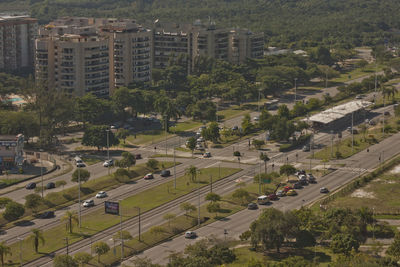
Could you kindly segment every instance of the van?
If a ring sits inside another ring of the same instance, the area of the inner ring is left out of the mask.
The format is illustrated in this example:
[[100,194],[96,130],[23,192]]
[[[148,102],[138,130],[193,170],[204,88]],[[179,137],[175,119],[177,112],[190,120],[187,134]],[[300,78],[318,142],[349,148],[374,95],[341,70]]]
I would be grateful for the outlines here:
[[75,157],[74,159],[76,163],[83,163],[82,159],[79,157]]
[[264,195],[260,196],[257,198],[257,203],[260,205],[264,205],[268,203],[269,201],[269,200],[268,196]]

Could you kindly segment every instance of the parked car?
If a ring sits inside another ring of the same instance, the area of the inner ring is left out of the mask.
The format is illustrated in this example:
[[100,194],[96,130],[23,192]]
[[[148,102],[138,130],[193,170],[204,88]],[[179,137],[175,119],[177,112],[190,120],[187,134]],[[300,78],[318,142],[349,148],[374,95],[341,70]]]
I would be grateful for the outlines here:
[[56,216],[55,215],[54,211],[47,211],[43,213],[39,216],[39,218],[44,219],[52,218]]
[[248,206],[249,211],[250,210],[254,210],[258,209],[258,205],[255,203],[249,203]]
[[307,183],[307,179],[306,175],[300,175],[299,177],[299,181],[301,185],[306,185]]
[[76,167],[79,168],[87,166],[82,162],[80,163],[76,163]]
[[106,192],[105,191],[101,191],[97,193],[95,197],[98,198],[104,198],[108,196]]
[[294,189],[290,186],[285,186],[283,189],[283,190],[286,194],[288,191]]
[[256,116],[252,119],[255,121],[259,121],[259,117],[257,116]]
[[153,179],[154,177],[152,173],[149,173],[145,175],[144,178],[146,180]]
[[308,174],[308,177],[307,178],[309,183],[316,183],[316,179],[312,174]]
[[310,146],[308,145],[304,145],[302,149],[303,152],[309,152],[310,150]]
[[325,187],[321,187],[320,189],[320,193],[327,193],[330,191]]
[[386,116],[390,116],[390,112],[389,111],[385,111],[384,114]]
[[205,141],[203,137],[199,137],[196,141],[198,142],[196,143],[201,143]]
[[108,159],[110,160],[106,160],[103,164],[103,167],[109,167],[113,166],[114,162],[113,163],[113,159]]
[[192,238],[196,238],[197,236],[196,232],[192,231],[189,231],[185,232],[185,233],[184,237],[189,239]]
[[142,159],[142,158],[141,154],[135,154],[135,159]]
[[112,126],[111,124],[110,129],[117,129],[117,126],[113,125]]
[[163,177],[167,177],[171,175],[170,170],[162,170],[160,175]]
[[90,199],[83,202],[83,207],[90,207],[94,206],[94,200]]
[[369,125],[373,125],[372,126],[376,125],[376,122],[374,120],[370,120],[369,123]]
[[269,194],[268,197],[268,199],[273,201],[274,200],[278,200],[278,196],[275,194]]
[[50,182],[46,184],[46,189],[51,189],[55,188],[55,184],[56,183]]
[[232,127],[232,130],[235,131],[239,130],[238,125],[237,127],[236,125]]
[[295,190],[292,189],[290,190],[285,194],[289,196],[293,196],[297,195],[297,192]]
[[295,171],[295,175],[299,177],[301,175],[306,175],[306,171],[304,170],[300,170],[296,172]]
[[363,95],[358,95],[354,98],[357,99],[362,99],[363,97]]
[[282,197],[285,196],[285,192],[282,190],[278,190],[276,194],[278,197]]
[[211,153],[209,152],[205,152],[203,155],[204,158],[210,158],[211,157]]
[[32,182],[33,183],[29,183],[26,185],[26,189],[28,189],[28,190],[36,188],[36,183]]
[[257,203],[260,205],[265,205],[270,203],[269,200],[268,196],[264,195],[260,196],[257,198]]
[[301,183],[299,182],[297,182],[293,184],[293,188],[296,189],[301,189],[302,187]]

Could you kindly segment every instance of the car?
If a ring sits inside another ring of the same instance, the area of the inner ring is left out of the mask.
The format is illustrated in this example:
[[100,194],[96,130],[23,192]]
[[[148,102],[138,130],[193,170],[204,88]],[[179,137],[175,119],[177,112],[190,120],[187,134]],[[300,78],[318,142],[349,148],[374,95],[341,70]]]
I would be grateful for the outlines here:
[[309,152],[310,150],[310,146],[309,145],[305,145],[304,147],[303,145],[302,151],[305,152]]
[[51,189],[55,188],[55,184],[56,183],[50,182],[46,184],[46,189]]
[[80,162],[76,163],[76,167],[79,168],[87,166],[82,162],[78,163]]
[[268,197],[268,199],[273,201],[274,200],[278,200],[278,196],[275,194],[269,194]]
[[301,189],[302,187],[301,183],[299,182],[297,182],[293,184],[293,188],[296,189]]
[[54,211],[47,211],[43,213],[39,216],[39,218],[44,219],[52,218],[56,216],[55,215]]
[[386,116],[390,116],[390,112],[389,111],[385,111],[384,114]]
[[196,141],[199,143],[204,142],[205,141],[203,137],[199,137]]
[[185,231],[184,237],[188,239],[194,238],[198,237],[197,236],[196,232],[192,231],[187,231],[186,233]]
[[285,192],[282,190],[278,190],[276,193],[276,194],[278,197],[282,197],[285,196]]
[[118,129],[118,127],[114,125],[112,125],[111,124],[110,129]]
[[153,179],[154,177],[152,173],[149,173],[145,175],[144,178],[146,180]]
[[372,126],[376,125],[376,122],[374,120],[370,120],[369,123],[369,125],[373,125]]
[[301,185],[306,185],[307,183],[307,179],[306,175],[300,175],[299,177],[299,181]]
[[325,187],[321,187],[320,189],[320,193],[327,193],[330,191]]
[[204,145],[198,144],[197,144],[195,148],[198,150],[203,150],[206,149],[202,146]]
[[26,185],[26,189],[30,190],[31,189],[35,189],[36,187],[36,183],[32,182],[33,183],[29,183]]
[[142,159],[142,158],[141,154],[135,154],[135,159]]
[[285,186],[283,189],[283,190],[286,194],[288,191],[294,189],[290,186]]
[[292,190],[287,191],[286,195],[290,196],[294,196],[298,194],[297,193],[295,190],[291,189]]
[[254,116],[256,117],[253,117],[254,122],[255,121],[259,121],[259,117],[258,116]]
[[106,192],[105,191],[101,191],[97,193],[95,197],[98,198],[104,198],[108,196]]
[[109,167],[113,166],[114,162],[113,163],[113,159],[108,159],[110,160],[106,160],[103,164],[103,167]]
[[202,126],[198,129],[198,133],[199,131],[201,133],[205,128],[206,130],[206,126]]
[[163,177],[167,177],[171,175],[170,170],[162,170],[160,175]]
[[238,125],[237,127],[236,125],[232,127],[232,130],[235,131],[239,130]]
[[358,95],[354,98],[357,99],[362,99],[364,97],[362,95]]
[[211,153],[209,152],[205,152],[203,155],[204,158],[210,158],[211,157]]
[[296,174],[294,175],[298,176],[302,175],[306,175],[306,171],[304,170],[300,170],[294,173]]
[[312,174],[308,174],[307,177],[309,183],[316,183],[316,179]]
[[249,203],[247,208],[249,209],[247,210],[254,210],[258,209],[258,205],[255,203]]
[[94,200],[90,199],[85,201],[84,201],[82,205],[84,207],[90,207],[94,206]]

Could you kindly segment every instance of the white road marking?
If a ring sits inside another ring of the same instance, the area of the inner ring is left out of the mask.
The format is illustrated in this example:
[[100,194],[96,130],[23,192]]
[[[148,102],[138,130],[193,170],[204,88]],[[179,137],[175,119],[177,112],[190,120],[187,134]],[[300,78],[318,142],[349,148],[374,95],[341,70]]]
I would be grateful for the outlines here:
[[217,162],[206,167],[204,168],[209,168],[215,165],[217,165],[221,163],[222,162],[217,161],[219,162]]

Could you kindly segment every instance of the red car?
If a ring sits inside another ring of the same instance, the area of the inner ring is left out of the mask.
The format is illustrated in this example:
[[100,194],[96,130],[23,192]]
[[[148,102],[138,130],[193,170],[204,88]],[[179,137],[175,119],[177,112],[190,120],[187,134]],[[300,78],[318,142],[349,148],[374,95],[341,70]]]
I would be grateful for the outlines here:
[[290,186],[285,186],[283,189],[283,190],[285,193],[288,192],[288,191],[294,189]]
[[148,180],[149,179],[153,179],[154,177],[152,173],[149,173],[145,175],[144,178],[144,179]]
[[271,194],[269,195],[268,196],[269,200],[273,200],[271,201],[276,200],[278,199],[278,198],[276,194]]

